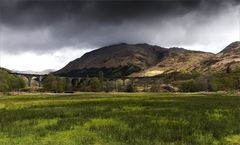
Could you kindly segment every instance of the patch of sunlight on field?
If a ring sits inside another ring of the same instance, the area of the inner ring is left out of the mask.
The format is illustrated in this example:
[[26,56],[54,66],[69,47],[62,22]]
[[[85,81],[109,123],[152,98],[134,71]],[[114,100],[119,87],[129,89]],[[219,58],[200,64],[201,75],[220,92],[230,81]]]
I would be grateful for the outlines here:
[[229,111],[229,110],[215,109],[214,110],[210,112],[208,111],[206,112],[206,116],[207,115],[209,120],[212,120],[215,121],[213,120],[217,121],[222,120],[227,118],[226,113],[230,112]]
[[37,141],[38,139],[37,137],[36,139],[34,135],[32,135],[21,137],[17,137],[13,139],[5,135],[0,135],[0,144],[3,145],[27,145],[25,144],[32,145],[40,145],[39,141]]
[[213,134],[209,133],[204,133],[197,131],[193,133],[192,136],[194,138],[195,142],[195,144],[204,145],[218,145],[220,144],[219,141],[218,141],[214,138]]
[[156,112],[165,111],[174,112],[178,112],[182,110],[180,108],[172,107],[165,107],[163,108],[154,108],[150,110],[154,111],[158,111]]
[[152,120],[153,123],[156,123],[160,125],[160,126],[163,125],[167,125],[172,126],[170,125],[175,126],[173,125],[178,126],[187,126],[191,123],[190,122],[184,119],[180,118],[181,119],[176,119],[172,118],[172,119],[164,117],[160,117],[160,118],[156,120]]
[[1,103],[0,104],[0,109],[5,108],[5,104]]
[[[88,101],[90,101],[86,99],[78,100],[73,100],[67,99],[69,100],[44,100],[30,101],[24,102],[26,101],[18,102],[12,102],[14,103],[8,102],[4,104],[4,108],[9,109],[10,111],[10,109],[14,110],[26,108],[42,107],[53,106],[66,105],[70,105],[76,103],[76,104],[81,102]],[[100,99],[93,99],[95,100],[90,100],[92,101],[96,101]]]
[[224,138],[224,139],[226,142],[226,144],[233,145],[239,145],[240,143],[240,134],[238,135],[231,135]]
[[146,108],[145,107],[139,106],[126,106],[122,107],[122,110],[128,112],[137,112],[135,111],[139,112],[137,111],[142,111]]
[[37,124],[33,127],[37,129],[40,128],[44,128],[48,126],[52,126],[57,124],[59,120],[58,118],[53,118],[55,119],[41,119],[37,120]]
[[112,128],[123,129],[129,129],[128,125],[118,120],[110,118],[111,119],[93,119],[89,121],[84,124],[84,127],[90,130],[99,131],[100,131],[105,128],[110,128],[114,129]]
[[50,133],[45,136],[41,137],[36,136],[31,134],[27,136],[19,137],[14,138],[14,141],[13,139],[6,136],[0,136],[0,144],[3,145],[27,145],[25,144],[32,145],[74,145],[79,144],[77,145],[96,144],[104,144],[105,141],[103,140],[94,133],[86,130],[80,127],[77,127],[72,130],[61,132]]
[[80,145],[93,144],[97,141],[95,140],[101,140],[97,135],[92,132],[86,130],[80,127],[76,127],[72,130],[61,132],[53,133],[46,136],[41,139],[41,144],[46,145],[52,144],[57,145],[71,145],[78,144]]

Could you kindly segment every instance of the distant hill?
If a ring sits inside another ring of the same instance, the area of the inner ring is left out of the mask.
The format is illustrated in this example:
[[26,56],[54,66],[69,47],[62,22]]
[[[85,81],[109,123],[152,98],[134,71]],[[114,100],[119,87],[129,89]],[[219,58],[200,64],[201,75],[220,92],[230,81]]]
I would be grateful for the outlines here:
[[12,70],[11,72],[19,73],[28,74],[38,74],[43,75],[51,73],[55,71],[56,70],[48,69],[47,70],[39,71],[30,71],[32,70],[24,71]]
[[81,57],[67,64],[64,68],[54,73],[61,76],[96,76],[99,71],[103,71],[105,76],[109,77],[124,76],[151,76],[158,75],[164,73],[179,71],[190,71],[194,70],[199,67],[207,60],[215,56],[214,54],[205,52],[197,51],[185,50],[187,49],[172,47],[174,48],[164,48],[159,46],[146,44],[129,44],[123,43],[119,44],[103,47],[99,49],[89,52],[85,54]]
[[221,72],[226,71],[227,68],[231,68],[231,70],[240,70],[240,41],[237,41],[230,44],[220,52],[215,55],[209,59],[205,60],[204,64],[201,66],[208,70]]

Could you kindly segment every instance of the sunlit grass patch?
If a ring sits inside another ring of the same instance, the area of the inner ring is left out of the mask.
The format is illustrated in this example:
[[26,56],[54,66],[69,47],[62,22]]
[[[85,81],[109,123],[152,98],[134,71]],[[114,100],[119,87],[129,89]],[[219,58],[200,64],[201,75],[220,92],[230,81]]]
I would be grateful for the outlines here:
[[127,138],[128,138],[127,136],[131,129],[132,128],[129,128],[128,124],[125,123],[121,121],[114,119],[110,118],[108,119],[104,118],[106,119],[93,119],[89,121],[84,124],[84,128],[90,131],[97,133],[102,138],[106,140],[117,142],[122,141]]
[[225,137],[224,139],[226,143],[226,144],[233,145],[239,145],[240,143],[240,134],[236,135],[230,135]]
[[131,112],[135,112],[142,111],[146,108],[142,106],[125,106],[121,109],[124,111]]
[[209,133],[204,133],[197,131],[193,133],[192,136],[193,139],[192,140],[193,144],[206,145],[219,145],[220,143],[219,141],[214,138],[213,134]]
[[186,126],[190,124],[190,122],[182,118],[179,119],[178,117],[177,119],[175,118],[176,119],[172,118],[160,117],[159,119],[155,120],[153,120],[153,122],[158,123],[161,127],[161,125],[176,126],[180,126],[178,127],[182,126]]
[[37,120],[37,124],[33,127],[37,129],[40,128],[46,128],[48,126],[56,125],[59,120],[58,118],[53,118],[55,119],[41,119]]
[[93,119],[89,121],[84,124],[84,127],[90,130],[99,131],[97,130],[107,129],[119,128],[118,129],[124,128],[128,128],[128,125],[118,120],[110,118],[111,119]]
[[52,133],[48,135],[41,138],[41,144],[46,145],[52,144],[57,145],[71,145],[78,144],[80,145],[93,144],[99,139],[100,139],[95,133],[88,131],[80,127],[76,127],[72,130],[61,132]]
[[5,104],[1,103],[0,104],[0,109],[1,109],[5,108]]
[[221,120],[226,119],[229,114],[228,115],[229,111],[229,110],[215,109],[214,110],[210,112],[211,111],[207,111],[206,114],[207,115],[209,120],[213,120],[217,121]]

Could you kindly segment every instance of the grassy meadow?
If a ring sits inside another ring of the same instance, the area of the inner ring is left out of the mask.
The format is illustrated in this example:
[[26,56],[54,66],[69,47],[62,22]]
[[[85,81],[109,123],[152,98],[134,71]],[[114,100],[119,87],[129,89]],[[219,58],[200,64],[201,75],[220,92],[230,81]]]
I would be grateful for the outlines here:
[[61,95],[41,94],[6,96],[0,96],[0,144],[3,145],[95,145],[215,145],[240,145],[240,95],[220,94],[180,94],[134,93],[130,94],[124,93],[109,94],[105,93],[83,93],[84,94]]

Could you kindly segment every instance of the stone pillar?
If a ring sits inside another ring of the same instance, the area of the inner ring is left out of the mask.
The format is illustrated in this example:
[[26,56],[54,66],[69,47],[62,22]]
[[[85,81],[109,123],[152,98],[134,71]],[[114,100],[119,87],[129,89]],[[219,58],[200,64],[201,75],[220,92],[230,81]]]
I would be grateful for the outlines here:
[[107,91],[108,93],[109,89],[109,81],[110,80],[106,79],[104,81],[106,85],[105,86],[105,91]]
[[72,87],[76,87],[78,83],[78,78],[73,78],[71,82],[72,86]]
[[144,91],[148,92],[149,84],[149,82],[150,78],[146,78],[146,90]]
[[147,92],[147,83],[146,78],[144,78],[142,79],[144,86],[144,92]]
[[42,82],[43,76],[39,76],[38,79],[38,83],[40,88],[42,85],[41,86]]
[[83,78],[78,78],[77,81],[78,79],[78,83],[80,83],[82,79]]
[[31,84],[32,76],[28,75],[30,76],[26,76],[28,80],[28,87],[32,88],[31,87]]
[[117,80],[114,80],[115,86],[115,91],[118,91],[117,86]]
[[71,86],[72,88],[73,86],[73,81],[72,83],[73,78],[68,77],[67,79]]
[[135,87],[134,78],[131,79],[131,83],[132,85],[134,89]]

